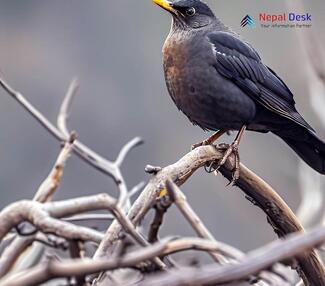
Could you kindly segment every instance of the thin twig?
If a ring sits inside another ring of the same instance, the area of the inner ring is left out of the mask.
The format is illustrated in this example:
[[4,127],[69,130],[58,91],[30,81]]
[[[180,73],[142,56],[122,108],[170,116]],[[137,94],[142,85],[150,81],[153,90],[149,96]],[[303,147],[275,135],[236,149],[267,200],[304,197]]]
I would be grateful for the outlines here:
[[64,99],[62,102],[59,113],[57,119],[57,126],[60,131],[65,135],[69,134],[68,128],[67,127],[67,123],[70,116],[70,113],[73,99],[77,94],[77,92],[79,88],[79,83],[77,79],[73,79],[75,80],[72,80],[69,86],[68,90]]
[[67,277],[97,273],[101,271],[122,268],[134,267],[140,263],[150,260],[158,256],[165,256],[170,254],[188,250],[207,251],[219,251],[219,249],[224,247],[222,243],[217,243],[198,238],[184,238],[178,239],[168,238],[150,246],[137,250],[117,259],[116,258],[93,260],[89,259],[60,261],[50,261],[50,264],[37,266],[30,270],[7,277],[0,281],[0,286],[9,285],[10,281],[15,281],[15,286],[24,285],[37,285],[54,278],[63,277]]
[[110,221],[115,219],[114,215],[110,214],[82,214],[78,215],[75,215],[70,217],[64,218],[62,219],[65,221],[72,222],[91,221]]
[[[130,198],[126,184],[119,168],[129,151],[143,142],[140,138],[135,138],[123,147],[118,157],[118,164],[109,161],[98,154],[77,140],[74,143],[73,150],[86,162],[105,174],[113,178],[117,185],[120,191],[119,204],[126,212],[130,206]],[[69,115],[69,111],[73,96],[75,95],[78,87],[77,81],[73,81],[70,86],[60,111],[58,120],[59,130],[20,93],[16,91],[6,82],[0,78],[0,84],[7,93],[12,97],[21,105],[51,134],[60,141],[65,141],[70,135],[67,126],[67,122]],[[18,246],[18,242],[13,243],[8,247],[7,252],[3,255],[2,260],[6,259],[8,263],[6,263],[7,267],[0,270],[0,276],[7,272],[8,268],[12,265],[15,260],[17,255],[12,255],[12,253],[18,251],[22,252],[33,241],[30,239],[28,244],[26,240]]]
[[[182,191],[171,180],[167,180],[166,185],[167,190],[171,199],[175,204],[185,218],[190,224],[200,238],[203,238],[218,243],[214,237],[204,224],[197,214],[195,212],[187,201],[186,197]],[[237,249],[233,247],[224,245],[220,252],[209,252],[212,258],[217,262],[223,264],[238,262],[244,260],[245,254]],[[260,278],[265,280],[266,283],[271,281],[271,285],[277,284],[274,282],[276,273],[262,272],[264,273],[260,273]],[[256,280],[256,277],[251,279]],[[259,283],[256,284],[259,285]]]
[[[70,257],[73,259],[81,259],[81,250],[79,246],[79,241],[73,240],[72,239],[69,243],[69,245]],[[86,285],[86,281],[85,276],[81,275],[77,275],[79,276],[76,276],[76,284],[82,286],[82,285]]]
[[[69,157],[70,157],[75,139],[76,139],[75,134],[71,134],[68,140],[65,144],[60,153],[52,169],[45,180],[42,183],[34,196],[33,200],[38,202],[43,203],[47,202],[51,200],[59,185],[63,174],[64,168]],[[24,254],[25,259],[23,259],[20,263],[16,264],[16,268],[20,269],[24,267],[25,262],[29,265],[31,260],[28,254],[25,253],[26,248],[33,243],[35,236],[32,236],[27,238],[21,237],[16,237],[11,243],[4,251],[0,259],[0,278],[7,273],[21,255]],[[38,252],[42,252],[42,246],[36,246],[33,248],[29,249],[29,253],[37,251]]]
[[[142,138],[136,137],[123,146],[118,155],[116,160],[112,162],[99,155],[91,149],[82,143],[78,141],[75,144],[77,153],[79,156],[98,169],[105,172],[105,173],[113,178],[117,185],[119,189],[119,204],[126,212],[130,206],[130,202],[128,192],[125,181],[121,173],[120,168],[123,162],[130,151],[143,143]],[[62,134],[66,137],[69,133],[69,130],[67,126],[68,121],[73,98],[74,98],[77,92],[79,85],[77,81],[73,80],[70,85],[67,93],[62,103],[59,114],[57,120],[57,125]]]
[[[151,179],[146,187],[129,211],[128,216],[132,223],[136,226],[149,210],[155,201],[161,190],[165,188],[166,179],[170,179],[180,186],[200,167],[211,161],[220,160],[224,153],[213,146],[202,146],[190,152],[174,164],[163,168],[155,177]],[[242,164],[240,166],[240,177],[237,184],[252,200],[256,204],[266,213],[272,226],[278,235],[282,237],[290,233],[304,230],[292,211],[277,193],[265,182]],[[314,285],[323,285],[318,283],[325,278],[325,272],[321,262],[315,252],[298,257],[299,266],[297,269],[298,273],[307,281]],[[94,258],[108,257],[112,254],[115,242],[118,238],[122,230],[118,222],[114,221],[108,229],[102,242],[95,253]],[[231,172],[235,163],[232,155],[220,171],[225,176],[231,180]]]
[[309,232],[309,233],[292,234],[285,239],[276,241],[259,249],[250,252],[242,262],[234,265],[225,265],[217,267],[213,265],[202,267],[199,269],[184,269],[181,271],[171,272],[153,277],[139,283],[134,284],[134,286],[149,286],[153,285],[158,286],[178,286],[185,285],[189,286],[194,285],[213,285],[221,283],[228,283],[243,280],[251,275],[258,274],[262,269],[267,269],[275,263],[277,262],[286,261],[291,258],[296,257],[308,252],[313,248],[318,246],[325,242],[325,228],[323,227]]
[[[170,178],[175,181],[180,185],[188,179],[196,169],[204,165],[207,161],[220,159],[223,155],[219,152],[215,152],[215,148],[211,146],[209,146],[202,148],[198,148],[185,156],[176,163],[161,170],[156,176],[151,179],[143,191],[133,205],[128,214],[129,218],[136,227],[153,205],[161,190],[165,189],[164,185],[166,180]],[[108,257],[112,254],[114,244],[118,239],[121,233],[122,229],[120,225],[116,220],[110,226],[107,231],[104,239],[97,250],[94,256],[95,258]]]
[[[136,230],[131,222],[117,204],[116,200],[105,194],[102,194],[93,196],[85,197],[57,202],[42,204],[38,203],[38,202],[26,201],[17,202],[5,208],[0,214],[0,240],[15,226],[24,221],[28,221],[45,233],[50,232],[68,239],[73,239],[88,240],[100,243],[103,236],[96,231],[86,228],[75,226],[66,222],[53,219],[54,218],[60,218],[73,215],[79,213],[97,210],[101,210],[105,209],[111,211],[127,233],[142,246],[148,246],[149,244]],[[154,261],[157,266],[162,269],[165,268],[164,264],[159,258],[155,258]]]
[[45,128],[48,132],[61,142],[63,142],[67,140],[68,136],[64,137],[60,131],[41,113],[31,104],[30,104],[22,94],[14,90],[4,79],[0,78],[0,86],[2,86],[5,91],[12,97],[29,113]]
[[[58,205],[58,211],[54,205],[45,204],[44,205],[37,202],[27,201],[21,201],[13,204],[5,208],[0,214],[0,240],[14,227],[25,221],[28,221],[44,233],[51,233],[69,239],[77,239],[89,241],[93,241],[98,243],[102,240],[103,236],[101,233],[88,228],[76,226],[53,218],[54,217],[60,217],[64,215],[66,211],[69,215],[72,211],[73,206],[67,210],[64,208],[60,209],[62,204]],[[75,208],[72,212],[77,212],[80,210]]]
[[[190,224],[200,238],[204,238],[215,242],[215,239],[211,233],[207,228],[202,221],[187,202],[185,195],[184,195],[172,181],[168,180],[166,182],[166,187],[170,196],[172,200],[183,215]],[[226,263],[229,261],[217,253],[213,252],[209,254],[216,262],[221,263]],[[228,258],[235,259],[241,257],[241,254],[234,250],[226,254]]]
[[[51,134],[57,139],[62,142],[68,140],[69,134],[67,127],[67,122],[71,100],[77,89],[77,85],[74,80],[71,85],[60,111],[59,118],[59,123],[60,129],[56,127],[40,112],[20,93],[12,88],[4,79],[0,78],[0,86],[23,107]],[[119,201],[122,205],[128,199],[127,192],[127,188],[125,182],[118,165],[114,162],[107,160],[76,139],[73,149],[83,160],[98,170],[114,179],[119,188],[121,197]],[[135,147],[142,143],[142,139],[137,137],[127,143],[127,147],[122,148],[122,152],[119,157],[119,165],[121,165],[121,159],[125,158],[126,154],[132,150]]]
[[134,197],[136,195],[143,190],[146,185],[147,184],[143,181],[141,182],[136,185],[130,190],[128,195],[130,199]]
[[73,147],[74,142],[76,139],[75,133],[71,133],[67,142],[62,149],[51,171],[48,176],[43,182],[40,186],[35,195],[33,200],[41,203],[44,203],[52,200],[52,197],[56,191],[60,184],[65,166],[67,161],[71,154]]
[[[278,262],[285,261],[302,254],[308,252],[313,248],[325,242],[325,228],[323,227],[314,230],[308,233],[301,234],[292,234],[285,239],[276,241],[250,253],[246,256],[244,260],[237,264],[231,264],[220,266],[215,264],[202,267],[200,269],[192,268],[186,268],[178,269],[177,272],[170,272],[156,276],[134,284],[136,286],[149,286],[153,285],[158,286],[202,285],[233,282],[245,279],[251,275],[257,274],[264,269],[266,269]],[[4,286],[11,285],[14,280],[16,286],[25,285],[27,286],[40,284],[52,279],[60,277],[67,277],[91,274],[114,269],[132,267],[137,264],[157,256],[167,255],[176,252],[188,250],[219,251],[220,245],[208,240],[196,238],[182,239],[171,241],[165,240],[148,247],[130,253],[119,259],[100,259],[96,260],[86,259],[70,261],[51,261],[46,265],[41,265],[17,275],[9,276],[0,280],[0,284]]]
[[148,239],[149,243],[154,243],[158,241],[158,235],[160,227],[162,226],[164,217],[166,213],[172,204],[172,201],[165,197],[163,197],[158,200],[154,206],[155,213],[154,218],[150,226],[149,232],[148,235]]
[[[62,218],[66,221],[74,222],[79,221],[93,221],[91,220],[98,221],[103,221],[101,220],[107,221],[114,220],[115,218],[115,216],[111,214],[79,214],[81,215],[77,215],[66,218]],[[141,191],[144,187],[145,186],[145,182],[141,182],[135,186],[130,190],[128,195],[131,198]]]

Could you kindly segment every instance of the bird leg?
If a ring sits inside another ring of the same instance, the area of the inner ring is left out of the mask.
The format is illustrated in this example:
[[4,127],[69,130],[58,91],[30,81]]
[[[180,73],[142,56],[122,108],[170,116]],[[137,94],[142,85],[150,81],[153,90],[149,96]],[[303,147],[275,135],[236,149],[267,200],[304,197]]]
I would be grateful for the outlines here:
[[225,152],[222,159],[218,161],[217,167],[215,170],[217,171],[220,167],[224,165],[231,154],[234,154],[235,158],[235,164],[232,175],[232,181],[228,184],[234,184],[239,178],[240,159],[238,149],[239,151],[239,146],[246,128],[245,124],[240,130],[237,135],[233,143],[229,146],[228,147]]
[[193,144],[191,149],[193,150],[201,146],[204,146],[211,145],[225,133],[228,131],[220,130],[218,131],[208,138],[201,142],[196,144]]
[[234,141],[231,145],[225,144],[220,144],[218,147],[225,150],[225,152],[221,160],[218,161],[217,166],[218,167],[214,167],[215,163],[216,162],[212,162],[208,168],[206,168],[206,171],[210,173],[213,172],[218,171],[220,167],[224,165],[231,154],[234,154],[235,158],[235,164],[232,175],[232,181],[227,185],[233,184],[239,179],[239,175],[240,161],[239,153],[238,151],[241,140],[246,129],[246,128],[245,124],[240,130],[237,135]]

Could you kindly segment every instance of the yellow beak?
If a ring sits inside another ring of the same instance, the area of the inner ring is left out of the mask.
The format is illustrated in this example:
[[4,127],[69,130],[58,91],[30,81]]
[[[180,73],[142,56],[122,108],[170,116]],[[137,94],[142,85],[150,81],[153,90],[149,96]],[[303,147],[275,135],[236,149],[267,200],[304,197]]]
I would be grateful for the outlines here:
[[170,4],[167,0],[153,0],[154,3],[158,5],[164,9],[168,11],[173,11],[173,9]]

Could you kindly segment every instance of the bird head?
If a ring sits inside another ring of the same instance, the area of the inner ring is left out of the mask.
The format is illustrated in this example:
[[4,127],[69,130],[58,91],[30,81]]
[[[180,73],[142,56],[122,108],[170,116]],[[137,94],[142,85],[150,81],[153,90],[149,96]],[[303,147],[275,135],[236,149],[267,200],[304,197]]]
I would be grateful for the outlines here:
[[174,21],[174,25],[180,28],[190,28],[195,29],[199,28],[204,27],[214,22],[215,18],[214,14],[208,6],[208,5],[203,2],[199,0],[153,0],[154,4],[155,3],[172,14]]

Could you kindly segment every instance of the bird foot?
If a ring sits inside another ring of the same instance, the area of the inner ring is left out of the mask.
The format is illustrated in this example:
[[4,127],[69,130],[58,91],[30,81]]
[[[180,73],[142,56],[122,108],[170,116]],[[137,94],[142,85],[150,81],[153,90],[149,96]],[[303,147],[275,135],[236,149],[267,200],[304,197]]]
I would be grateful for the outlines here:
[[197,148],[202,146],[206,146],[211,145],[222,136],[225,132],[226,131],[220,130],[216,132],[213,135],[201,142],[196,144],[193,144],[191,150],[193,150]]
[[232,179],[227,186],[232,185],[234,185],[239,178],[240,174],[239,170],[240,168],[240,159],[238,149],[239,151],[239,143],[236,139],[232,144],[220,144],[218,145],[218,149],[224,151],[224,154],[222,158],[216,162],[215,161],[210,163],[209,165],[205,166],[205,170],[209,173],[215,172],[213,173],[217,174],[219,169],[224,165],[229,157],[233,154],[235,157],[235,165],[233,170],[232,171]]
[[232,171],[232,179],[227,186],[231,185],[235,185],[235,184],[239,178],[240,174],[240,164],[239,147],[239,143],[236,139],[226,150],[223,156],[223,157],[218,163],[217,167],[218,169],[225,164],[228,158],[233,154],[235,158],[235,165],[233,170]]
[[191,148],[191,150],[193,150],[199,147],[204,146],[211,145],[212,143],[208,140],[203,140],[203,141],[192,145]]

